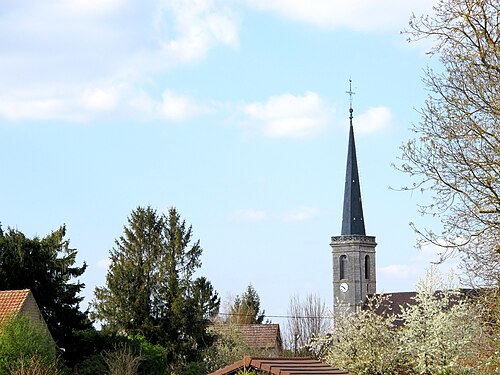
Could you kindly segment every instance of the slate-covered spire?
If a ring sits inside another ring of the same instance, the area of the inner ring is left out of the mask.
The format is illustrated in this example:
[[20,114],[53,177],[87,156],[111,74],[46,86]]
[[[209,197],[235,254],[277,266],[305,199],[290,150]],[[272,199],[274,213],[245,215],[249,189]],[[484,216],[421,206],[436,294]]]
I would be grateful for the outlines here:
[[[350,125],[347,160],[343,210],[343,214],[341,235],[366,235],[363,215],[361,195],[356,154],[353,126],[353,115],[352,102],[349,110],[350,114]],[[352,91],[347,92],[352,95]]]

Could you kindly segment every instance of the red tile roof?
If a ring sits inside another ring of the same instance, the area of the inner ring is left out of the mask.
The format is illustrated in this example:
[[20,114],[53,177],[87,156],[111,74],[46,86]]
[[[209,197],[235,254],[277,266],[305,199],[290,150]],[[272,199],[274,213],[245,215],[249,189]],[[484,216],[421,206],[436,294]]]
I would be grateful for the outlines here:
[[243,360],[233,363],[208,375],[231,375],[236,374],[239,370],[251,368],[255,370],[275,375],[349,375],[348,372],[335,368],[314,359],[306,357],[299,358],[281,357],[257,357],[245,356]]
[[12,316],[16,316],[21,310],[23,306],[31,292],[28,288],[23,290],[16,290],[0,291],[0,323],[6,318]]
[[257,349],[268,349],[277,348],[281,351],[281,337],[280,333],[279,324],[241,324],[236,326],[237,330],[241,333],[243,339],[249,347]]

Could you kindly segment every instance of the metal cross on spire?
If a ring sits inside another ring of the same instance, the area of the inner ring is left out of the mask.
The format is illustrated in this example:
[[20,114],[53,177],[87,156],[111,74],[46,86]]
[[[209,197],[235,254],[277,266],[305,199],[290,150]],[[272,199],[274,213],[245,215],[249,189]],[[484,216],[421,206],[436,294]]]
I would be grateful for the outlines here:
[[352,121],[353,115],[352,116],[353,111],[352,103],[353,99],[353,95],[356,93],[352,91],[352,81],[353,80],[349,79],[349,91],[346,91],[347,95],[348,93],[350,97],[349,99],[350,103],[350,108],[349,110],[350,114],[350,118]]

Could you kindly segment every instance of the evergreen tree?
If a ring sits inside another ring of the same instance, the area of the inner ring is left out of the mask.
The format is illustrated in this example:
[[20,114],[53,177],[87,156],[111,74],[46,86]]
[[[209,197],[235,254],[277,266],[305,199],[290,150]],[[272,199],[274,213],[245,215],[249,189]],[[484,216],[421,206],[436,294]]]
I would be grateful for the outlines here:
[[152,343],[162,345],[167,349],[169,363],[174,364],[182,364],[199,359],[201,349],[211,343],[211,338],[206,329],[210,320],[218,311],[220,301],[210,282],[202,277],[193,279],[194,272],[201,266],[200,258],[202,251],[199,241],[192,243],[192,226],[187,227],[175,208],[170,208],[167,215],[159,214],[149,206],[134,209],[128,220],[128,226],[124,228],[124,235],[115,241],[115,246],[110,252],[111,265],[106,278],[106,286],[95,290],[95,298],[92,304],[93,316],[101,320],[106,330],[125,333],[129,335],[141,334]]
[[246,290],[241,297],[239,296],[236,297],[233,305],[230,309],[230,315],[229,322],[237,324],[259,324],[263,323],[265,316],[265,310],[260,311],[260,298],[253,286],[249,284]]
[[71,281],[83,274],[86,268],[85,262],[81,267],[75,266],[77,251],[69,248],[69,240],[65,239],[66,226],[62,227],[41,239],[37,237],[28,238],[20,231],[9,228],[4,232],[0,227],[0,290],[30,289],[39,307],[43,317],[54,339],[59,347],[66,348],[72,344],[74,333],[78,330],[91,328],[91,324],[86,315],[79,310],[79,304],[83,298],[78,295],[84,287],[84,283]]
[[145,208],[139,207],[131,213],[128,222],[128,227],[124,227],[124,233],[119,239],[115,240],[115,246],[110,252],[110,266],[106,278],[106,287],[94,289],[97,303],[93,303],[95,317],[104,321],[105,327],[110,331],[124,331],[131,335],[141,334],[147,337],[151,336],[154,329],[153,319],[156,312],[152,311],[154,294],[158,268],[158,260],[161,250],[164,220],[157,212],[149,207]]

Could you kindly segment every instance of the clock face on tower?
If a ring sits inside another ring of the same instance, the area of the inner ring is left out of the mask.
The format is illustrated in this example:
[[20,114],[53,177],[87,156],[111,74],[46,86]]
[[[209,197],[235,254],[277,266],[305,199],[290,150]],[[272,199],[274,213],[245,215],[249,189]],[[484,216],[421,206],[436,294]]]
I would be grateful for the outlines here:
[[347,283],[343,282],[345,283],[341,283],[340,286],[340,291],[344,293],[348,291],[348,287],[349,288]]

